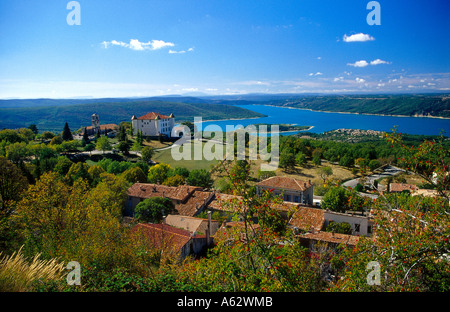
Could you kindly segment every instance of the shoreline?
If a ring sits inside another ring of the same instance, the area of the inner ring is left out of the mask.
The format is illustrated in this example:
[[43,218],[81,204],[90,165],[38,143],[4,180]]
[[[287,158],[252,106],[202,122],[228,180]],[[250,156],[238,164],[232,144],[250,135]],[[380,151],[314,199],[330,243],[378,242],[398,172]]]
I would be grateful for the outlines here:
[[306,110],[314,112],[335,113],[344,114],[365,115],[373,116],[394,117],[407,117],[412,118],[410,117],[419,118],[432,118],[437,119],[450,120],[450,117],[432,116],[421,116],[415,115],[411,116],[405,115],[392,115],[386,114],[366,113],[344,112],[331,111],[321,110],[316,110],[308,108],[300,108],[296,107],[284,106],[265,104],[247,104],[249,105],[253,105],[266,106],[283,108],[292,109]]

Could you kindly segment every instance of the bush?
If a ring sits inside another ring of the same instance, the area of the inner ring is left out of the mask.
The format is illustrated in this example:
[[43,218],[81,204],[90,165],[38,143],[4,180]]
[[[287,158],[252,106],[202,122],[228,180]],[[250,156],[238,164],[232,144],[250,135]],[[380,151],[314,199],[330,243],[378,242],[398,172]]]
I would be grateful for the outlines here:
[[162,220],[164,215],[167,215],[171,213],[175,210],[174,206],[171,200],[167,198],[157,197],[152,197],[145,200],[141,202],[136,206],[134,215],[136,219],[141,222],[145,222],[158,223]]

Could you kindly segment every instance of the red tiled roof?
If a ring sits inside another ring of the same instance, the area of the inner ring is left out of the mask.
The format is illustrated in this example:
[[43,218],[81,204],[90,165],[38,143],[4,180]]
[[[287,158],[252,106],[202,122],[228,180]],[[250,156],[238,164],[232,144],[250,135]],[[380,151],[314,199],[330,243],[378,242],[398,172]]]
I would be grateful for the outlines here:
[[127,195],[130,196],[140,198],[164,197],[176,200],[184,201],[195,191],[201,191],[203,188],[184,185],[175,187],[156,184],[142,183],[134,183],[127,191]]
[[324,216],[324,210],[322,209],[303,207],[299,207],[297,211],[293,215],[289,223],[293,226],[305,231],[309,231],[312,227],[316,231],[320,231],[323,226],[325,221]]
[[169,119],[170,117],[168,116],[153,112],[149,112],[151,113],[147,113],[147,114],[137,118],[137,119],[142,120],[153,120],[157,118],[155,117],[159,117],[161,119]]
[[[155,248],[160,249],[171,252],[179,252],[192,238],[190,232],[183,229],[176,228],[169,225],[163,224],[145,224],[141,223],[136,225],[133,229],[134,235],[138,235],[137,237],[145,240],[146,245],[151,248]],[[197,235],[196,238],[204,238],[204,235]]]
[[[114,124],[101,124],[103,125],[99,125],[99,127],[101,130],[108,129],[118,129],[118,125]],[[85,128],[89,130],[93,129],[93,126],[88,126]]]
[[209,203],[208,207],[214,209],[214,210],[229,211],[234,211],[230,206],[231,202],[236,200],[241,201],[242,197],[241,196],[225,194],[219,193],[220,194],[215,194],[215,198]]
[[311,187],[312,185],[310,181],[304,181],[288,177],[274,176],[257,183],[258,186],[261,186],[271,188],[290,189],[288,190],[304,191]]
[[327,232],[319,232],[315,233],[309,233],[301,234],[300,236],[307,239],[312,240],[325,242],[332,243],[340,244],[342,243],[348,245],[355,246],[358,242],[360,238],[359,236]]
[[418,188],[416,185],[400,183],[390,183],[390,191],[393,192],[401,192],[405,190],[407,190],[411,192],[417,190]]
[[177,206],[176,208],[179,214],[185,216],[193,216],[197,213],[199,209],[206,205],[209,199],[213,194],[214,193],[195,190],[189,198],[183,203]]

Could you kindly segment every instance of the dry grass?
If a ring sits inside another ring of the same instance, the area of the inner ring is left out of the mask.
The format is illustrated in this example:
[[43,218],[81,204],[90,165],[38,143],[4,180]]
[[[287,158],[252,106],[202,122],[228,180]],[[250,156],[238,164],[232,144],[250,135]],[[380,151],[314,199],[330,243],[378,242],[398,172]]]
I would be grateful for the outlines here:
[[312,162],[308,162],[306,166],[302,167],[296,167],[294,171],[287,171],[287,172],[280,168],[276,170],[277,176],[286,176],[299,179],[304,181],[310,180],[316,185],[320,185],[323,181],[318,170],[323,167],[332,167],[333,174],[328,178],[332,178],[334,180],[339,180],[341,181],[356,178],[356,175],[352,174],[351,170],[341,166],[330,163],[326,161],[322,160],[322,165],[316,166]]
[[55,259],[47,260],[40,260],[40,254],[37,254],[30,263],[23,255],[21,249],[9,256],[6,255],[2,257],[2,253],[0,251],[0,292],[23,292],[30,291],[32,283],[37,280],[46,281],[60,279],[65,268],[64,263],[59,262]]

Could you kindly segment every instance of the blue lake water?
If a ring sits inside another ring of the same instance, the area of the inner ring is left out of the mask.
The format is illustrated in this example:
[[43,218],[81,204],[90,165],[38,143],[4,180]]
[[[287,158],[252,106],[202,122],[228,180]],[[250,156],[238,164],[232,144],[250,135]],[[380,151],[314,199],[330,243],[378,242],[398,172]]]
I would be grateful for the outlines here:
[[[430,135],[439,135],[442,129],[445,136],[450,136],[450,119],[444,119],[420,117],[401,117],[336,113],[320,112],[300,109],[296,109],[261,105],[239,105],[239,107],[245,108],[269,116],[260,118],[233,120],[211,121],[202,122],[203,131],[208,126],[207,130],[219,130],[210,125],[216,125],[220,127],[223,132],[228,124],[235,126],[239,125],[246,126],[252,124],[262,123],[273,124],[294,124],[308,126],[315,126],[308,132],[320,133],[341,128],[386,131],[391,131],[395,125],[398,131],[402,133]],[[288,134],[299,133],[297,131],[283,134]]]

